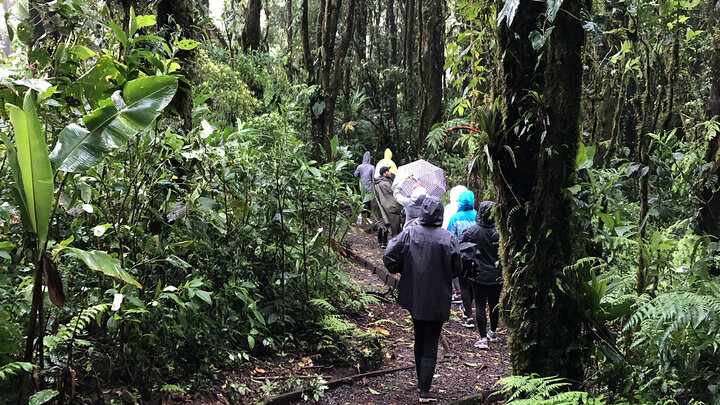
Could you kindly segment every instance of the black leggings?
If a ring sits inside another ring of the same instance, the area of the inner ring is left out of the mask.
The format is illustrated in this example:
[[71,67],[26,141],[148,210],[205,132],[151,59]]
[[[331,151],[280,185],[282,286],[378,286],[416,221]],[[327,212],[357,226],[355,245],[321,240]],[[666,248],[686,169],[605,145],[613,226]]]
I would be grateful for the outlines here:
[[472,287],[476,308],[475,318],[477,327],[481,338],[487,337],[486,303],[488,304],[490,312],[490,331],[496,331],[499,319],[499,310],[498,306],[502,285],[485,285],[472,282]]
[[463,276],[459,277],[459,281],[461,292],[461,296],[462,302],[464,309],[464,313],[463,315],[469,318],[473,318],[473,301],[474,297],[473,290],[472,286],[473,282]]
[[437,359],[437,352],[440,335],[442,329],[443,321],[428,321],[418,320],[413,318],[415,336],[414,351],[416,363],[417,365],[421,358]]

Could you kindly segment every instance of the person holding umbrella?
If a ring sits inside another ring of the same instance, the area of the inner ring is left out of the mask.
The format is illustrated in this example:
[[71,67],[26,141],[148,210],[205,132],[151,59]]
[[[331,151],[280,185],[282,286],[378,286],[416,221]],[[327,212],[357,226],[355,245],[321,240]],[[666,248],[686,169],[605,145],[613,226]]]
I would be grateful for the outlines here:
[[437,394],[429,392],[437,361],[437,350],[443,323],[449,319],[450,311],[450,299],[452,291],[451,280],[462,271],[462,262],[457,239],[449,232],[441,227],[443,216],[443,206],[439,198],[434,196],[428,196],[423,200],[421,213],[417,225],[406,229],[390,241],[383,258],[384,265],[390,273],[399,273],[401,276],[398,287],[398,304],[409,311],[413,322],[415,338],[414,353],[419,392],[419,402],[437,401]]
[[422,207],[422,203],[427,194],[427,191],[418,180],[413,177],[410,177],[405,179],[403,183],[412,180],[415,184],[410,197],[407,197],[402,194],[403,187],[396,187],[393,196],[405,209],[405,218],[404,227],[406,227],[414,221],[419,218]]

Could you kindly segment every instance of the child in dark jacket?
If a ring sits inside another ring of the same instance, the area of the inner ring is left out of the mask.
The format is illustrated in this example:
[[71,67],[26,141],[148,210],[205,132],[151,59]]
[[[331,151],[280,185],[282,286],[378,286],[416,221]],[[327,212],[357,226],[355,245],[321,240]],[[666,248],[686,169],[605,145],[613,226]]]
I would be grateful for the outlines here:
[[[499,235],[496,229],[492,213],[493,202],[483,201],[478,208],[475,225],[465,230],[462,235],[460,242],[470,242],[475,244],[476,251],[473,258],[472,270],[468,271],[467,275],[471,282],[476,308],[475,318],[480,338],[474,345],[481,349],[488,349],[488,337],[491,341],[498,339],[497,329],[499,318],[499,310],[498,306],[503,282],[502,269],[500,265],[498,251]],[[487,332],[486,303],[490,314],[490,330]]]

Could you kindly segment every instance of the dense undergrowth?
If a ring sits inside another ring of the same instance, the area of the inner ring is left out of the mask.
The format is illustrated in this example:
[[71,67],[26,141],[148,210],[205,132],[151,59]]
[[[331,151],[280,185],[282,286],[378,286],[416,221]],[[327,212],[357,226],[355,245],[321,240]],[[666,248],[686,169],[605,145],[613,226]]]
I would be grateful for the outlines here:
[[[108,9],[47,4],[58,30],[29,48],[32,23],[12,20],[14,55],[0,64],[0,102],[17,106],[0,109],[3,159],[0,168],[0,404],[37,391],[39,399],[145,401],[162,390],[210,389],[224,372],[242,368],[255,359],[296,352],[309,353],[332,365],[377,366],[381,349],[373,333],[360,331],[342,317],[372,299],[354,290],[341,271],[339,252],[349,218],[355,218],[362,199],[351,175],[364,149],[381,150],[390,139],[400,164],[412,158],[396,153],[418,147],[410,132],[418,117],[401,113],[389,131],[388,100],[370,99],[386,91],[380,77],[397,87],[418,84],[374,59],[362,63],[368,81],[340,99],[330,153],[319,160],[311,122],[319,110],[318,87],[302,83],[291,59],[262,52],[232,53],[207,36],[202,43],[158,30],[154,15],[132,15],[126,27],[107,23]],[[708,142],[720,133],[717,118],[704,118],[702,101],[709,89],[700,62],[710,40],[697,11],[699,2],[662,2],[662,6],[628,0],[596,3],[583,19],[588,37],[581,145],[571,187],[563,191],[574,200],[574,218],[582,236],[571,249],[582,251],[584,258],[557,273],[558,280],[578,278],[581,289],[569,291],[583,315],[583,335],[575,344],[585,351],[585,380],[569,382],[547,377],[516,376],[504,381],[510,403],[720,403],[720,290],[717,240],[695,231],[702,190],[718,188],[713,162],[706,162]],[[469,169],[476,194],[492,198],[493,188],[488,182],[487,145],[499,119],[486,84],[492,80],[493,19],[474,3],[465,3],[463,18],[477,23],[448,47],[457,89],[447,89],[446,123],[432,130],[422,156],[444,167],[449,184],[466,182]],[[616,89],[661,88],[640,65],[665,59],[677,62],[685,92],[676,96],[666,117],[673,127],[638,134],[631,100],[612,132],[611,118],[597,104],[621,98]],[[186,131],[174,96],[192,84],[192,130]],[[27,201],[30,172],[44,175],[44,198]],[[188,79],[178,53],[197,52],[193,78]],[[443,129],[472,121],[483,131],[475,134],[446,133]],[[636,140],[645,137],[650,141],[647,163],[639,160]],[[113,139],[92,145],[79,141],[87,131]],[[34,158],[22,154],[24,140],[46,155]],[[677,60],[662,51],[670,44],[680,43]],[[634,33],[624,26],[630,18],[645,23]],[[639,194],[643,179],[650,185],[647,201]],[[46,213],[47,228],[28,209]],[[45,272],[47,291],[33,290]],[[39,324],[30,345],[26,347],[31,324]],[[139,100],[154,107],[128,111]],[[282,389],[268,384],[266,395]],[[379,140],[380,128],[393,135]],[[648,47],[630,40],[639,35]],[[38,125],[22,129],[22,122]],[[248,388],[230,386],[240,393]]]
[[[47,137],[46,152],[61,148],[58,136],[63,126],[74,123],[93,129],[84,117],[102,109],[117,90],[132,108],[128,87],[135,78],[180,78],[176,51],[196,48],[200,53],[192,131],[186,134],[170,109],[144,128],[137,125],[123,143],[88,149],[92,163],[69,168],[68,161],[87,157],[73,151],[54,175],[54,194],[57,200],[47,233],[47,246],[34,244],[40,234],[25,226],[23,207],[10,197],[19,180],[9,152],[19,140],[17,123],[2,113],[2,132],[9,136],[3,158],[0,220],[0,402],[15,401],[27,373],[36,370],[33,385],[53,390],[42,393],[63,398],[109,400],[116,395],[145,399],[165,386],[207,388],[225,371],[240,368],[254,357],[289,351],[316,353],[323,362],[366,367],[376,362],[380,349],[374,335],[360,332],[338,316],[346,311],[356,311],[369,299],[350,288],[340,268],[339,251],[346,227],[345,214],[360,204],[351,189],[351,153],[336,143],[323,165],[311,159],[303,88],[291,88],[278,62],[266,55],[244,56],[231,68],[221,55],[211,59],[199,43],[175,38],[168,44],[158,37],[138,37],[128,30],[153,29],[154,16],[133,16],[130,27],[122,29],[133,42],[118,43],[103,31],[93,33],[104,39],[100,46],[81,35],[71,44],[50,42],[55,58],[37,61],[39,69],[56,72],[52,78],[36,79],[17,62],[28,55],[19,37],[15,55],[2,69],[2,101],[22,105],[25,92],[34,100]],[[54,307],[46,294],[40,313],[40,359],[31,365],[24,353],[35,271],[44,271],[34,258],[44,256],[56,263],[65,301]],[[81,252],[107,252],[104,262],[83,262]],[[80,253],[58,254],[66,246]],[[149,53],[154,49],[166,49],[164,53]],[[157,100],[154,93],[142,100]]]

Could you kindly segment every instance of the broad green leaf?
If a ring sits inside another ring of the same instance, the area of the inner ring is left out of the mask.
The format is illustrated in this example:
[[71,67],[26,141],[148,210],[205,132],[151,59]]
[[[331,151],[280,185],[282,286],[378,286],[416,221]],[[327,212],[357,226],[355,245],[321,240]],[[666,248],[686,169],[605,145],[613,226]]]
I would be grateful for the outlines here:
[[504,0],[504,5],[500,12],[498,13],[497,22],[498,25],[502,24],[503,20],[507,19],[507,26],[509,27],[511,26],[517,12],[518,8],[520,4],[520,0]]
[[171,101],[177,89],[177,79],[169,76],[152,76],[134,80],[127,83],[124,90],[124,101],[117,91],[113,96],[114,104],[106,104],[83,118],[88,130],[75,124],[70,124],[61,132],[51,156],[54,168],[68,172],[83,172],[101,161],[104,152],[121,146],[138,133],[148,127]]
[[124,281],[129,284],[132,284],[142,288],[141,284],[136,281],[126,270],[122,268],[118,259],[109,255],[108,253],[96,250],[88,251],[71,247],[62,247],[55,250],[58,252],[66,249],[70,251],[86,263],[87,266],[93,270],[100,271],[109,276],[115,277]]
[[563,0],[547,0],[547,20],[551,23],[553,23],[558,11],[561,6],[563,2]]
[[13,105],[8,105],[12,125],[14,130],[17,149],[17,159],[22,179],[23,192],[30,223],[33,231],[37,234],[38,244],[38,253],[44,247],[47,236],[50,217],[54,195],[53,175],[46,145],[44,131],[38,117],[32,90],[28,90],[24,98],[23,109]]
[[156,16],[154,15],[141,15],[136,17],[136,25],[138,30],[148,26],[152,26],[156,24]]
[[123,29],[118,25],[115,23],[111,21],[108,22],[108,23],[110,27],[121,42],[125,50],[129,49],[129,45],[127,36]]
[[585,145],[581,142],[580,142],[578,146],[578,151],[576,157],[576,169],[580,167],[583,163],[584,164],[587,158],[587,153]]
[[70,47],[70,52],[76,56],[81,60],[85,60],[90,58],[96,55],[96,52],[93,51],[89,48],[85,46],[80,45],[76,45],[71,48]]
[[29,399],[29,405],[39,405],[44,404],[56,397],[59,393],[58,391],[50,389],[46,389],[38,392],[32,395]]
[[118,69],[114,60],[110,57],[106,55],[99,58],[93,68],[77,80],[74,84],[81,85],[85,94],[85,98],[92,108],[98,108],[101,101],[108,98],[114,90],[125,83],[126,78]]
[[11,188],[11,190],[20,210],[23,227],[27,230],[33,232],[33,228],[31,223],[24,192],[21,173],[14,144],[11,141],[5,133],[0,133],[6,148],[6,154],[15,186]]
[[189,39],[183,39],[177,42],[177,44],[178,48],[182,50],[191,50],[195,48],[201,44],[200,42],[195,40]]

